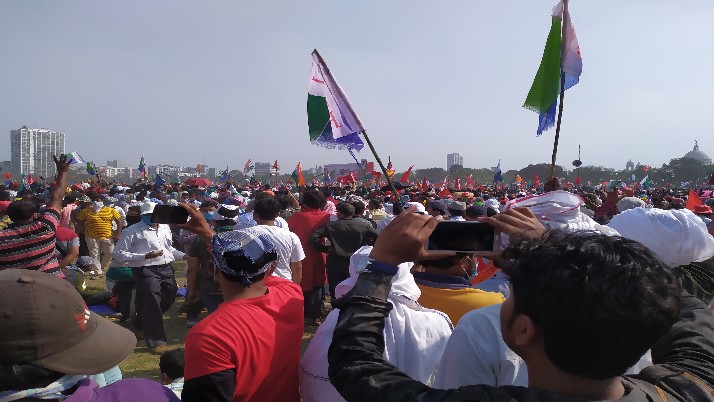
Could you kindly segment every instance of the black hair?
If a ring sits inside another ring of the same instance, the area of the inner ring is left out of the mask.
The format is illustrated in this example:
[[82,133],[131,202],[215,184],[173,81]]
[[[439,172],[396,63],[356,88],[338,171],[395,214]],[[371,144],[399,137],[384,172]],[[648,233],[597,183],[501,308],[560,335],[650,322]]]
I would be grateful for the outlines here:
[[342,202],[337,205],[336,210],[338,212],[345,218],[349,218],[354,216],[355,214],[355,207],[351,204],[347,202]]
[[218,203],[214,200],[211,199],[207,200],[206,200],[201,203],[199,208],[201,209],[206,208],[212,208],[210,207],[216,208],[218,207]]
[[160,356],[159,365],[160,372],[166,375],[171,381],[184,376],[185,356],[185,350],[182,348],[166,351]]
[[459,216],[463,217],[465,213],[465,211],[459,210],[455,210],[447,207],[448,212],[450,216],[454,217],[455,216]]
[[368,204],[370,208],[374,209],[378,209],[382,208],[382,202],[376,199],[370,199]]
[[265,198],[257,201],[254,206],[253,210],[255,215],[256,215],[262,220],[275,220],[278,216],[280,212],[281,208],[280,203],[276,200],[272,198]]
[[9,217],[14,223],[25,222],[31,220],[34,214],[38,213],[43,204],[41,200],[35,197],[27,197],[11,202],[8,207],[7,212]]
[[11,201],[11,195],[9,191],[5,190],[1,190],[0,193],[0,201]]
[[0,363],[0,391],[22,390],[45,387],[60,378],[65,374],[48,369],[31,364]]
[[282,210],[287,210],[290,205],[290,201],[289,197],[285,194],[276,194],[275,198],[280,204],[281,211]]
[[514,307],[510,325],[519,314],[525,314],[542,330],[545,352],[550,360],[563,371],[588,378],[603,379],[621,375],[663,336],[678,318],[680,308],[679,285],[665,264],[640,243],[622,238],[592,233],[566,233],[555,231],[538,240],[527,239],[514,243],[504,251],[503,257],[512,260],[511,264],[502,268],[509,277],[513,289]]
[[420,261],[419,264],[425,267],[431,267],[436,268],[445,269],[449,268],[453,266],[465,256],[470,255],[467,253],[456,253],[455,255],[446,257],[440,259],[436,259]]
[[354,216],[362,216],[364,213],[365,209],[365,205],[362,201],[356,200],[349,203],[354,207]]
[[321,209],[324,207],[326,200],[325,196],[319,190],[315,189],[308,189],[303,195],[302,200],[302,204],[314,209]]
[[275,195],[271,192],[267,192],[270,190],[265,190],[267,191],[258,191],[255,195],[255,200],[258,201],[262,199],[273,198],[274,196]]

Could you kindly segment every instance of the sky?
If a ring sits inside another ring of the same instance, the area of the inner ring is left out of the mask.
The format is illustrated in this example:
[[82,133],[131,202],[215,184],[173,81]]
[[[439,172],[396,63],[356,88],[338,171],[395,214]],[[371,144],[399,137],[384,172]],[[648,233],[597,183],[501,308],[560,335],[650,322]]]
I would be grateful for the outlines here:
[[[466,0],[432,1],[421,0],[185,1],[176,0],[54,1],[16,0],[0,2],[0,134],[0,160],[10,159],[9,131],[24,126],[52,129],[66,134],[66,151],[76,151],[99,165],[115,158],[136,166],[142,153],[148,164],[205,165],[241,169],[247,160],[271,162],[278,158],[282,170],[289,173],[299,161],[303,167],[352,161],[347,151],[321,149],[308,141],[306,104],[312,49],[318,49],[348,96],[382,159],[391,156],[396,169],[446,167],[446,153],[462,153],[465,167],[494,167],[500,158],[504,171],[550,161],[555,129],[536,138],[537,114],[521,108],[541,60],[555,0]],[[714,1],[692,0],[685,4],[663,0],[570,0],[570,8],[585,64],[579,84],[566,92],[557,164],[569,166],[581,146],[583,163],[622,169],[628,160],[658,166],[691,150],[696,139],[703,150],[714,156],[712,103],[714,60],[711,43],[714,38]],[[367,146],[357,156],[374,160]]]

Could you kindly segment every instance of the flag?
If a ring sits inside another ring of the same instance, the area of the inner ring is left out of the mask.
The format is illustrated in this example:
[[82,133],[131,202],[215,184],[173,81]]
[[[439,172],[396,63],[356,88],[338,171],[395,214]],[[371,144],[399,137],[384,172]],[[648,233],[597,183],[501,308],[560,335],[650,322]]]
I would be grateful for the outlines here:
[[381,180],[382,173],[380,172],[375,171],[371,172],[371,175],[375,177],[375,181],[378,185]]
[[405,184],[409,182],[409,177],[411,174],[413,168],[413,164],[403,175],[399,181]]
[[228,180],[229,174],[229,172],[228,165],[225,170],[221,173],[221,180],[224,182]]
[[[561,50],[563,54],[562,71],[565,76],[565,91],[577,84],[582,71],[582,60],[577,38],[572,23],[569,12],[564,9],[563,1],[561,0],[553,9],[551,28],[547,40],[540,66],[523,107],[540,114],[537,135],[541,135],[543,131],[550,129],[555,124],[556,116],[557,102],[560,91],[561,69]],[[564,22],[566,42],[563,45],[562,26]]]
[[94,164],[94,162],[86,162],[86,167],[87,173],[91,175],[95,175],[97,174],[96,167]]
[[457,190],[461,190],[460,178],[458,176],[455,180],[454,185],[454,189]]
[[158,173],[155,178],[155,187],[157,187],[157,188],[165,184],[166,182]]
[[358,134],[364,130],[363,125],[350,104],[345,94],[331,73],[328,67],[318,51],[314,50],[311,55],[313,59],[308,93],[307,108],[309,133],[311,142],[328,148],[351,149],[361,150],[364,145]]
[[500,159],[496,168],[493,180],[494,184],[496,182],[503,182],[502,172],[501,168],[501,164]]
[[277,158],[274,163],[272,168],[277,172],[279,170],[279,166]]
[[472,174],[470,174],[465,178],[467,179],[466,184],[467,188],[472,188],[474,181],[472,178]]
[[686,204],[686,209],[693,211],[697,205],[698,206],[703,205],[703,201],[702,200],[694,191],[690,189],[690,191]]
[[196,168],[196,172],[200,174],[202,169],[201,168],[201,164],[199,164],[201,163],[197,164],[195,170]]
[[67,161],[70,165],[73,164],[86,164],[86,162],[77,151],[66,154],[66,157]]
[[139,165],[137,170],[140,172],[143,177],[146,177],[146,167],[144,159],[144,156],[142,155],[140,160]]
[[641,187],[644,189],[648,189],[650,185],[651,182],[648,175],[644,177],[640,183]]
[[422,192],[426,192],[428,188],[428,183],[426,178],[424,175],[421,186],[421,190]]
[[250,159],[249,159],[244,166],[243,174],[245,175],[254,169],[254,165]]
[[29,175],[28,173],[27,179],[27,183],[29,184],[33,184],[34,182],[34,180],[31,173]]
[[540,183],[538,170],[535,175],[534,182],[533,181],[533,186],[536,188],[540,187]]
[[302,171],[300,161],[297,166],[291,175],[293,179],[298,186],[305,186],[306,182]]
[[651,168],[651,166],[649,165],[645,165],[643,168],[643,172],[648,172]]
[[369,174],[373,172],[375,167],[374,164],[374,162],[368,162],[365,166],[365,173]]

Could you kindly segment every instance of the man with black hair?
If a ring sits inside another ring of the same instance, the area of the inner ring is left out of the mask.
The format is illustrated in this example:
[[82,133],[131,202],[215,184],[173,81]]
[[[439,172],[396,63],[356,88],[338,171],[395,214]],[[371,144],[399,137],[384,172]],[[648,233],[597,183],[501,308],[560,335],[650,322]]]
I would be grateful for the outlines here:
[[272,275],[291,280],[297,284],[301,284],[302,272],[302,262],[305,256],[300,240],[296,234],[288,230],[275,226],[275,219],[279,216],[281,205],[276,199],[268,198],[259,200],[255,204],[253,214],[255,221],[259,224],[255,228],[267,234],[276,248],[278,255],[278,264]]
[[[626,401],[710,401],[714,384],[714,319],[704,303],[680,290],[676,280],[665,264],[638,242],[592,233],[571,234],[556,232],[548,233],[529,210],[517,208],[484,220],[511,237],[512,246],[502,254],[511,263],[503,268],[511,279],[511,296],[501,308],[502,336],[507,345],[526,361],[530,388],[473,385],[447,390],[437,390],[413,380],[384,362],[382,327],[390,306],[385,299],[398,263],[444,257],[448,252],[427,251],[424,246],[439,220],[406,211],[394,220],[379,237],[370,255],[372,260],[350,293],[335,303],[341,312],[328,356],[330,380],[347,401],[583,401],[617,400]],[[651,348],[654,365],[632,376],[622,374]]]
[[160,356],[159,363],[160,376],[161,382],[175,394],[180,399],[184,383],[185,357],[185,351],[182,347],[165,352]]
[[335,286],[349,277],[349,257],[362,246],[371,245],[377,237],[377,233],[369,222],[365,220],[354,219],[355,208],[351,203],[343,202],[337,205],[337,221],[327,223],[312,234],[310,240],[313,247],[323,252],[327,253],[326,264],[328,286],[331,297],[335,299]]
[[180,227],[198,234],[213,247],[211,269],[225,300],[218,309],[192,328],[186,339],[185,382],[182,397],[183,402],[246,401],[276,401],[299,402],[298,370],[303,328],[303,302],[300,287],[291,281],[271,275],[277,265],[278,254],[268,235],[256,228],[229,231],[216,234],[210,227],[201,213],[188,204],[179,204],[187,210],[191,219]]
[[56,183],[50,193],[50,199],[44,211],[40,212],[42,201],[32,197],[25,198],[11,202],[7,208],[7,214],[13,223],[4,229],[0,229],[0,270],[9,269],[28,269],[61,275],[61,271],[56,256],[55,248],[56,244],[56,229],[59,225],[60,211],[66,187],[66,178],[69,167],[66,156],[61,155],[59,159],[53,156],[57,170]]
[[447,208],[447,212],[449,216],[449,220],[454,221],[463,221],[467,220],[464,217],[466,209],[466,203],[459,201],[454,201],[452,200],[446,204]]

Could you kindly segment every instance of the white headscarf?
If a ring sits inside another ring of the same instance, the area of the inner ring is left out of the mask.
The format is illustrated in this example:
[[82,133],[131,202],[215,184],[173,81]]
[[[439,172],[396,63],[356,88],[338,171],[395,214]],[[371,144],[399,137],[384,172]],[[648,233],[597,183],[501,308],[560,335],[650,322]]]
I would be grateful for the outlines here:
[[618,231],[622,237],[640,242],[652,251],[667,264],[671,266],[687,265],[693,262],[701,262],[714,257],[714,238],[709,234],[703,221],[689,210],[668,210],[644,208],[634,208],[623,212],[613,217],[608,226]]
[[[444,313],[420,306],[416,301],[421,293],[410,272],[412,263],[399,265],[399,272],[392,278],[392,286],[388,299],[393,308],[385,319],[385,342],[384,359],[414,379],[426,384],[437,366],[453,328],[449,319]],[[301,360],[300,381],[302,402],[328,401],[332,402],[345,401],[329,381],[327,355],[339,314],[339,310],[334,308],[320,326],[311,341]],[[336,286],[336,297],[341,297],[353,287],[357,280],[359,274],[367,264],[371,247],[367,246],[358,250],[350,259],[350,277]]]

